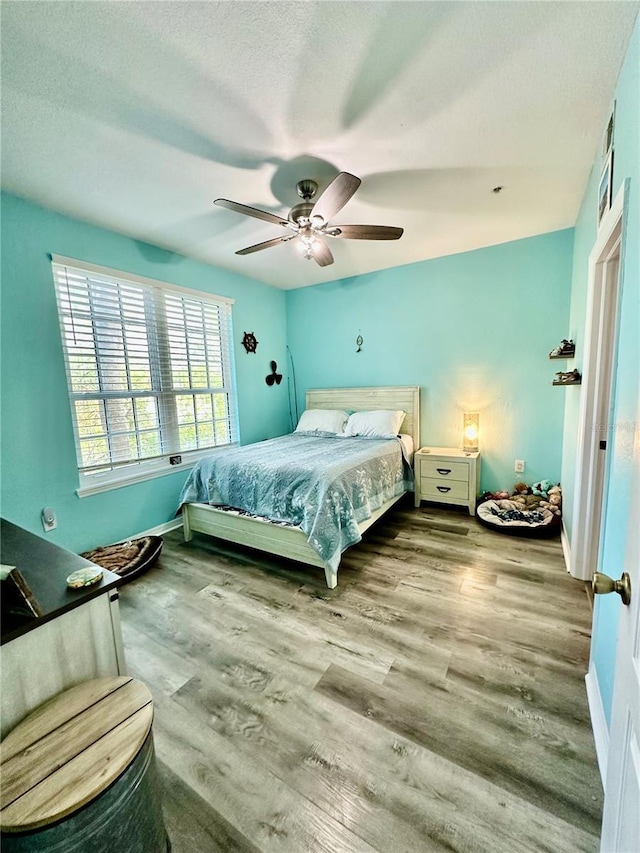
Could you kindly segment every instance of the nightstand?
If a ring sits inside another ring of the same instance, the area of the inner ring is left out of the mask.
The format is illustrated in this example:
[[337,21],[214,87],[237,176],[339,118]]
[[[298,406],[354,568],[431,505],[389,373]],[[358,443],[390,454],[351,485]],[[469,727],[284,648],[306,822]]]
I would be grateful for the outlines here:
[[470,514],[475,515],[476,500],[480,485],[480,452],[466,452],[458,448],[424,447],[414,454],[415,488],[415,506],[419,508],[421,500],[467,506]]

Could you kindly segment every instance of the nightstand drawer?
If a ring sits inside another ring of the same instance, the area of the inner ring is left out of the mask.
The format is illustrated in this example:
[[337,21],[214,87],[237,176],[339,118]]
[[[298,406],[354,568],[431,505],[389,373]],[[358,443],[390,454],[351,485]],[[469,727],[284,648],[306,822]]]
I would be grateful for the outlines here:
[[452,462],[447,460],[427,459],[420,456],[420,476],[437,479],[449,479],[468,483],[469,479],[469,465],[465,462]]
[[[451,499],[468,499],[469,495],[469,487],[468,480],[464,481],[460,480],[448,480],[441,477],[437,479],[422,477],[420,479],[420,495],[425,499],[438,498],[442,500]],[[460,467],[468,468],[468,466],[464,465]]]

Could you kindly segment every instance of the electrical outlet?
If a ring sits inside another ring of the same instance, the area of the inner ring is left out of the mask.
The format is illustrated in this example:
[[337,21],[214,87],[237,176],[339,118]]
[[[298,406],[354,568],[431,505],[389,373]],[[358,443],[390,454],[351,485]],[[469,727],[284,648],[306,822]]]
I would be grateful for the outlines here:
[[42,523],[45,531],[49,532],[57,527],[57,521],[54,510],[49,507],[45,507],[42,511]]
[[515,460],[514,469],[515,473],[523,473],[525,469],[525,461],[523,460]]

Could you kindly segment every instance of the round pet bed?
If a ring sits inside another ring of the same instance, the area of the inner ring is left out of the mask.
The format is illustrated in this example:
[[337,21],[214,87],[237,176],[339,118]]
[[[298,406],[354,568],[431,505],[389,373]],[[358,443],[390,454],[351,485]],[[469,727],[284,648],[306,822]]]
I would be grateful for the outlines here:
[[561,528],[561,517],[546,509],[541,509],[529,511],[521,510],[510,500],[488,500],[481,503],[477,509],[477,518],[480,523],[489,528],[498,532],[516,536],[538,538],[552,537],[558,534]]
[[100,566],[121,576],[128,581],[139,575],[153,565],[159,557],[163,543],[162,538],[157,536],[148,536],[113,545],[100,547],[82,554],[81,556]]

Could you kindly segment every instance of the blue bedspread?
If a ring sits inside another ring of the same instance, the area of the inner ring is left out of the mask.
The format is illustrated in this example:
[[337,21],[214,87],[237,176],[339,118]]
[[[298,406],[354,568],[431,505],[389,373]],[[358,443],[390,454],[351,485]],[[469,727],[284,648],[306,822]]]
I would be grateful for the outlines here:
[[271,440],[218,452],[197,462],[181,493],[180,504],[195,502],[232,506],[278,521],[283,521],[298,526],[307,534],[309,543],[332,570],[336,572],[342,551],[362,539],[357,524],[369,518],[373,511],[413,486],[412,470],[403,455],[401,442],[397,439],[343,438],[326,434],[295,433]]

